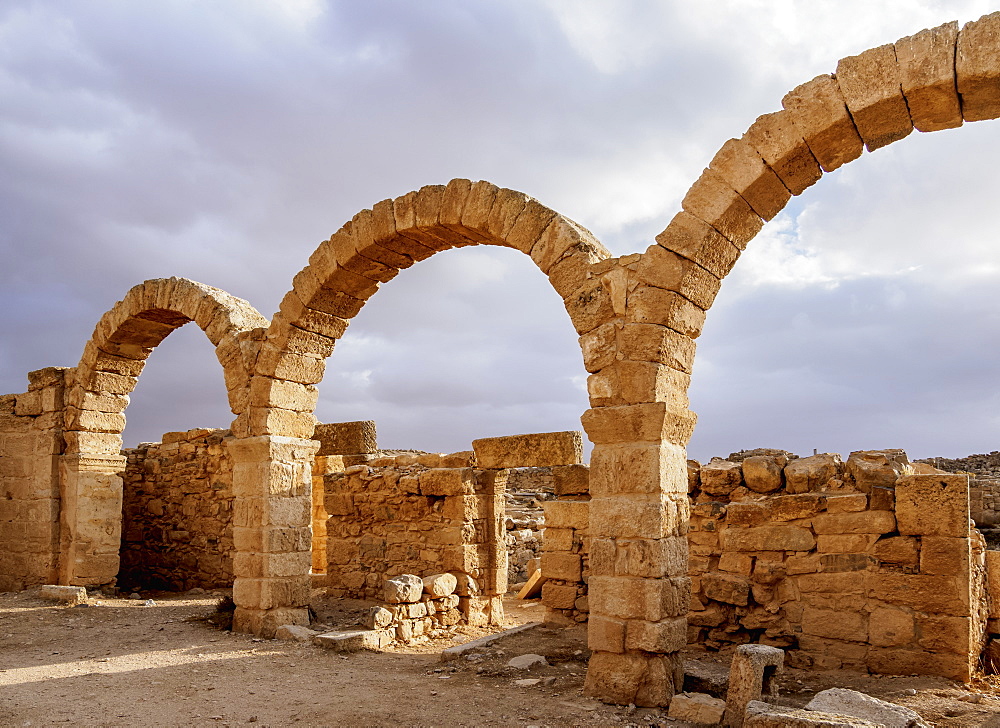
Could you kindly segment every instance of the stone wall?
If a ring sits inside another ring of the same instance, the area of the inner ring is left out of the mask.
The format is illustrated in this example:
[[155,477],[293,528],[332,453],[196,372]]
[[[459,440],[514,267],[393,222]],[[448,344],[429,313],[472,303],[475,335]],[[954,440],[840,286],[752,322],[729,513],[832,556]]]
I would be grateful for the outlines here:
[[23,394],[0,395],[0,591],[20,590],[34,585],[57,582],[58,576],[58,557],[60,546],[59,518],[61,499],[59,484],[59,457],[63,450],[62,415],[66,369],[48,368],[28,373],[29,389]]
[[546,579],[542,587],[542,601],[546,608],[546,621],[558,623],[588,620],[588,584],[590,576],[589,509],[589,467],[583,463],[552,468],[556,500],[544,503],[545,529],[543,533],[542,572]]
[[128,457],[124,478],[123,507],[123,528],[119,587],[174,590],[229,587],[233,584],[233,466],[227,445],[233,439],[229,430],[193,429],[185,432],[165,433],[161,443],[144,443],[136,448],[122,451]]
[[501,599],[507,588],[507,554],[504,535],[504,505],[505,473],[502,469],[472,469],[468,455],[409,454],[392,457],[383,457],[324,476],[327,523],[327,557],[326,584],[330,595],[374,600],[381,597],[385,579],[406,573],[424,575],[446,572],[474,579],[476,596],[463,597],[459,609],[470,623],[501,623],[503,612]]

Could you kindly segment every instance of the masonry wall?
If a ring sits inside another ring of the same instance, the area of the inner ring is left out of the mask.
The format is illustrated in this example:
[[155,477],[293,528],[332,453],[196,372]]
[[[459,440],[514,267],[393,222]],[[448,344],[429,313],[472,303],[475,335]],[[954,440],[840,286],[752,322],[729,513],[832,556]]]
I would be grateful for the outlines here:
[[48,368],[28,373],[29,389],[23,394],[0,395],[0,591],[20,590],[35,585],[56,582],[58,577],[58,558],[60,543],[59,512],[61,499],[59,489],[59,458],[63,448],[62,414],[66,369]]
[[445,572],[472,577],[474,596],[465,596],[459,610],[472,622],[500,622],[503,613],[501,599],[507,588],[507,555],[503,528],[505,475],[503,470],[471,468],[467,453],[447,456],[427,454],[377,458],[366,464],[347,467],[343,472],[325,475],[325,490],[327,553],[326,585],[330,596],[380,600],[385,579],[406,573],[422,576]]
[[227,429],[194,429],[186,432],[165,433],[162,443],[145,443],[136,448],[122,451],[127,457],[124,481],[120,586],[174,590],[227,587],[233,584],[232,481],[233,463],[226,446],[233,438]]

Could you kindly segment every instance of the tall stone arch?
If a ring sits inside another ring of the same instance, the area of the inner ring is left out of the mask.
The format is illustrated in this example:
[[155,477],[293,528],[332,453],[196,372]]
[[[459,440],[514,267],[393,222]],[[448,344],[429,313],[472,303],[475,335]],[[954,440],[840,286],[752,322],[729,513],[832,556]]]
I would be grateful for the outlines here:
[[[595,447],[592,457],[590,639],[592,654],[585,692],[608,702],[663,705],[680,685],[675,654],[686,644],[683,615],[671,620],[668,614],[686,615],[689,584],[685,578],[687,506],[672,496],[687,491],[683,453],[693,429],[694,416],[687,410],[687,389],[695,342],[720,286],[749,242],[796,195],[844,164],[917,131],[937,131],[1000,115],[1000,12],[962,26],[952,22],[840,60],[834,74],[822,75],[795,88],[782,99],[783,110],[759,117],[741,138],[727,141],[683,198],[682,209],[642,255],[622,257],[616,266],[627,290],[623,329],[590,380],[593,407],[583,419]],[[594,396],[606,393],[605,407]]]
[[530,256],[562,297],[571,321],[579,334],[587,336],[613,317],[624,304],[601,276],[601,269],[611,265],[608,251],[585,229],[526,195],[488,183],[456,179],[445,185],[430,185],[362,211],[317,248],[283,300],[261,344],[251,382],[249,407],[233,424],[238,440],[230,447],[234,455],[234,516],[236,629],[268,635],[283,623],[305,623],[309,588],[310,458],[317,444],[310,439],[315,425],[316,385],[322,378],[326,359],[352,319],[380,286],[408,267],[445,249],[483,244],[511,247]]
[[146,361],[155,347],[175,329],[193,321],[206,333],[223,368],[231,409],[238,417],[247,407],[251,362],[263,328],[269,323],[249,303],[215,288],[181,278],[149,280],[134,287],[100,319],[78,365],[68,372],[64,408],[64,453],[60,459],[60,583],[86,585],[111,583],[118,574],[122,511],[122,483],[119,475],[124,466],[121,434],[125,426],[124,411]]

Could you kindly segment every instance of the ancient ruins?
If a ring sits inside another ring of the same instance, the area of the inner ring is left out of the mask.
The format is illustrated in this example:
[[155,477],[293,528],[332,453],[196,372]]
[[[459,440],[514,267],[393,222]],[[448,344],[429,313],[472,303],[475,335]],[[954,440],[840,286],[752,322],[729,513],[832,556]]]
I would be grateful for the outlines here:
[[[282,627],[308,625],[307,604],[314,577],[346,595],[376,596],[395,575],[450,578],[399,582],[393,609],[376,621],[402,632],[494,619],[508,576],[503,493],[513,468],[551,467],[556,498],[546,503],[542,554],[543,595],[554,619],[589,618],[588,694],[607,702],[662,707],[678,689],[679,651],[691,639],[717,643],[750,639],[796,648],[791,659],[883,671],[926,671],[963,679],[975,668],[998,613],[988,603],[994,554],[970,523],[968,478],[914,467],[898,452],[796,459],[774,452],[689,468],[685,448],[696,422],[686,397],[698,336],[722,280],[766,221],[826,173],[911,133],[948,129],[1000,115],[1000,12],[962,26],[952,22],[841,60],[835,70],[790,90],[779,111],[759,117],[740,139],[727,140],[683,199],[682,209],[645,252],[614,258],[586,229],[520,192],[462,179],[426,187],[362,210],[315,250],[270,321],[229,293],[181,278],[152,279],[134,287],[100,319],[76,366],[30,372],[27,392],[0,397],[0,591],[42,584],[93,586],[155,578],[169,584],[233,582],[236,630],[269,636]],[[561,297],[579,340],[591,398],[581,424],[594,447],[588,468],[580,460],[579,441],[558,437],[479,443],[470,454],[376,457],[360,431],[350,453],[345,433],[317,433],[313,412],[327,356],[365,302],[401,270],[448,248],[482,244],[510,247],[530,256]],[[227,431],[194,430],[123,452],[124,411],[146,360],[167,334],[192,321],[207,334],[223,370],[234,420]],[[178,545],[174,563],[156,561],[157,545]]]

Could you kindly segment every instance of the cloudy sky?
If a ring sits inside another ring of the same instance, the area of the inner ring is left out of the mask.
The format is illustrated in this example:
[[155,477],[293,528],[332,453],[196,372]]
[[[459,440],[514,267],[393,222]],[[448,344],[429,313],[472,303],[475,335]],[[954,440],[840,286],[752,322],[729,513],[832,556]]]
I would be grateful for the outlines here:
[[[428,1],[216,0],[58,2],[6,0],[0,14],[0,392],[23,392],[28,369],[75,365],[95,323],[131,286],[148,278],[184,276],[228,290],[270,315],[315,246],[358,211],[380,200],[456,177],[483,179],[526,192],[588,227],[617,255],[644,250],[675,213],[686,190],[727,137],[739,136],[758,115],[777,110],[787,89],[836,67],[837,59],[950,20],[967,22],[995,9],[987,0],[713,0],[709,2],[634,0],[433,0]],[[702,460],[743,448],[780,447],[801,453],[903,447],[914,457],[1000,450],[1000,403],[996,383],[1000,322],[995,212],[1000,193],[1000,127],[981,121],[960,129],[910,137],[827,176],[765,227],[724,284],[699,343],[691,406],[701,416],[690,454]],[[555,293],[527,257],[512,250],[481,247],[443,253],[401,274],[370,301],[330,358],[317,413],[322,421],[376,419],[383,447],[463,450],[474,437],[577,428],[586,403],[585,378],[574,333]],[[129,407],[126,443],[158,439],[162,431],[229,424],[221,373],[205,336],[191,324],[172,335],[152,356]]]

